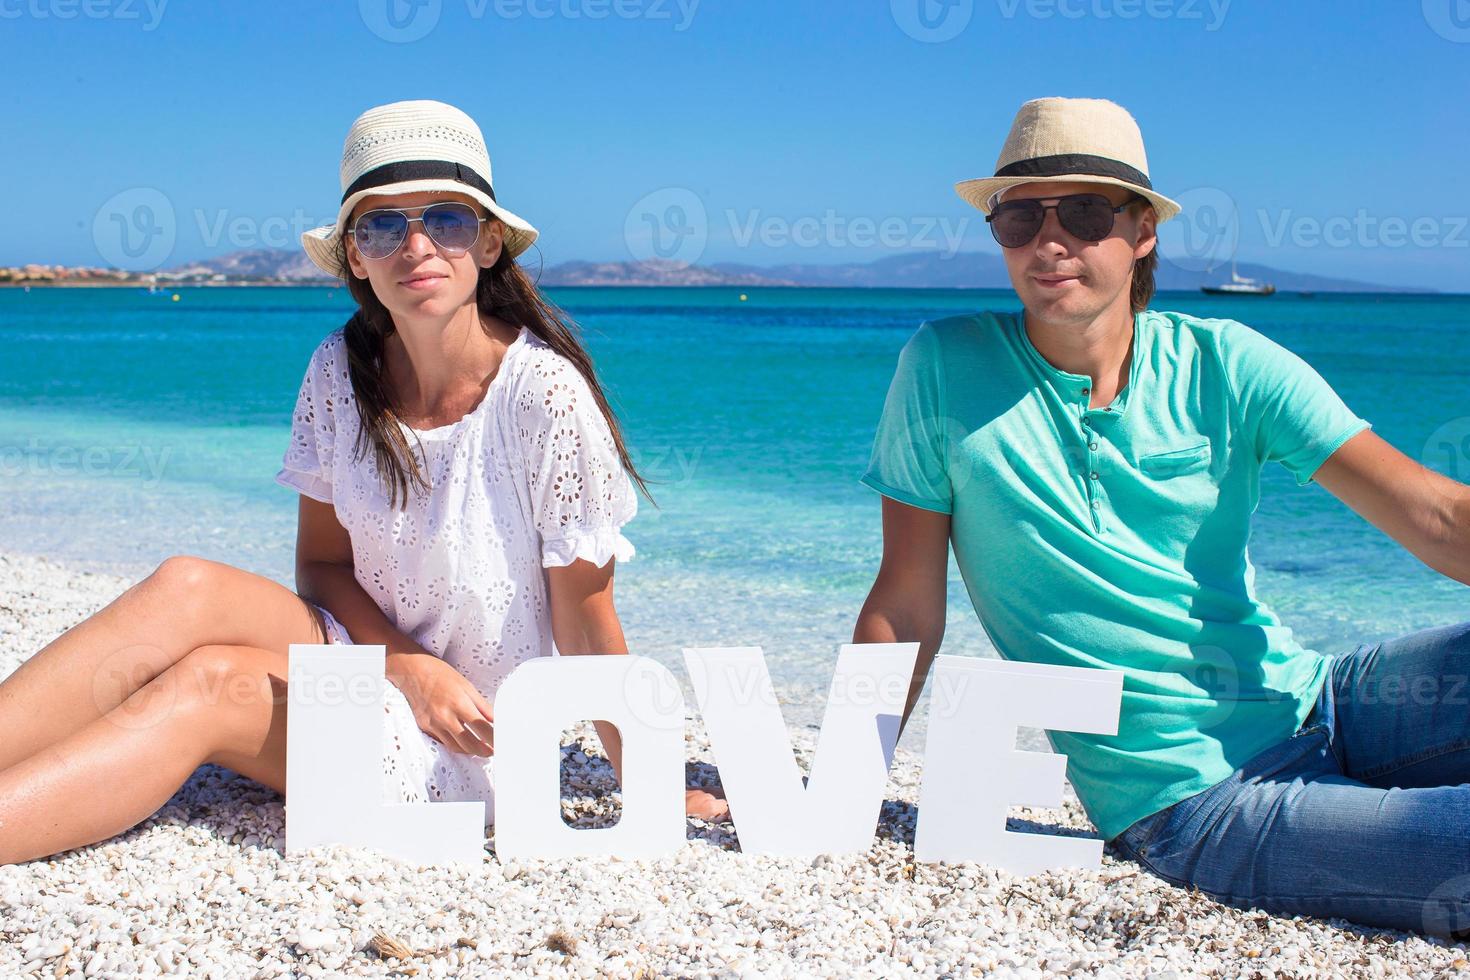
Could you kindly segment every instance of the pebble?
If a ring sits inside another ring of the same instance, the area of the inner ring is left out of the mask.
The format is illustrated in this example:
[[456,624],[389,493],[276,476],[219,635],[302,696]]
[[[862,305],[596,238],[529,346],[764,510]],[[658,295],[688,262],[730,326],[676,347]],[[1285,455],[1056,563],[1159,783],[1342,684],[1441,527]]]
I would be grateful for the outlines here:
[[[1362,929],[1316,919],[1285,919],[1232,908],[1171,886],[1107,851],[1099,871],[1068,870],[1021,878],[977,864],[914,866],[912,840],[921,760],[900,747],[875,840],[866,854],[800,860],[748,857],[739,852],[729,823],[691,824],[690,840],[676,856],[656,861],[499,862],[492,854],[474,870],[424,869],[342,847],[287,861],[282,855],[284,808],[276,792],[216,766],[202,766],[154,816],[111,840],[20,866],[0,867],[0,976],[123,976],[168,974],[193,977],[486,976],[518,974],[731,976],[940,975],[1082,976],[1445,975],[1466,970],[1466,947],[1410,934]],[[0,552],[0,678],[43,644],[117,596],[130,581]],[[583,724],[562,751],[569,784],[581,787],[563,803],[590,827],[616,820],[612,778],[590,724]],[[1069,786],[1061,810],[1017,810],[1021,816],[1087,834],[1091,826]],[[701,722],[690,716],[686,757],[702,769],[714,762]],[[793,745],[802,760],[814,753],[816,731],[792,726]],[[382,936],[404,959],[378,955]],[[555,951],[546,942],[557,931],[564,935]]]

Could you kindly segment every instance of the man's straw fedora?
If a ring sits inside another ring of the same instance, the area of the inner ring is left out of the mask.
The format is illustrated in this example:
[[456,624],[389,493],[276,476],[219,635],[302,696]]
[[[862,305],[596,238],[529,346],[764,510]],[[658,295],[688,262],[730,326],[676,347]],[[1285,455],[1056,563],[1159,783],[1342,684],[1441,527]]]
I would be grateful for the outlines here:
[[1159,224],[1179,214],[1180,205],[1153,190],[1141,133],[1135,120],[1122,106],[1104,99],[1050,97],[1028,101],[1020,107],[999,157],[994,176],[961,181],[954,186],[962,199],[989,215],[1001,191],[1023,183],[1081,181],[1110,184],[1132,189],[1153,203]]

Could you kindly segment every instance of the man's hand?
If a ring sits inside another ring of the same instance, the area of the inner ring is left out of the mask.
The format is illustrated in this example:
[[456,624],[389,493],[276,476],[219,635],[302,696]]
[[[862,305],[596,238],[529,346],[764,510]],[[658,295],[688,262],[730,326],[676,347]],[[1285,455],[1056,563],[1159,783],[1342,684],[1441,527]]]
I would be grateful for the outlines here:
[[1373,432],[1366,429],[1346,442],[1317,469],[1312,479],[1369,522],[1379,528],[1430,567],[1455,580],[1470,585],[1470,488],[1434,471],[1403,454]]

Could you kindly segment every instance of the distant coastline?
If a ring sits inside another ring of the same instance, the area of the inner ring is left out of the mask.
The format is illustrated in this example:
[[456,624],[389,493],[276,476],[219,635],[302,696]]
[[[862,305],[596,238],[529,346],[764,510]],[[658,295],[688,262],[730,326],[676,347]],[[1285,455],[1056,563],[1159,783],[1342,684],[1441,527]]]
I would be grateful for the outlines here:
[[[310,281],[284,280],[251,280],[242,279],[216,282],[206,281],[195,281],[160,283],[157,292],[162,293],[182,288],[228,288],[251,287],[304,288],[346,288],[343,282],[336,280]],[[50,280],[46,281],[0,281],[0,289],[32,288],[43,289],[147,289],[150,283],[135,281],[96,281]]]
[[[702,265],[661,260],[600,262],[568,261],[530,272],[543,287],[665,287],[977,289],[1009,289],[1011,284],[1002,257],[989,252],[927,252],[904,253],[863,263],[794,263],[767,267],[725,262]],[[33,265],[0,269],[0,287],[120,287],[165,292],[182,287],[223,286],[344,288],[344,282],[325,276],[299,251],[255,248],[168,269],[140,272],[110,268]],[[1383,293],[1442,294],[1442,290],[1397,286],[1294,272],[1251,263],[1238,263],[1241,274],[1274,284],[1283,293]],[[1155,275],[1158,290],[1195,292],[1230,276],[1230,262],[1205,268],[1185,268],[1164,257]]]
[[[347,289],[341,281],[230,280],[223,282],[189,282],[173,284],[156,292],[161,295],[188,289],[276,288],[281,289]],[[1010,290],[1010,286],[892,286],[884,285],[862,286],[854,285],[846,286],[775,284],[757,287],[763,290],[863,290],[1003,291]],[[595,284],[540,282],[540,287],[548,289],[646,289],[735,290],[743,286],[723,284],[611,283]],[[52,291],[77,289],[86,290],[136,289],[140,284],[123,282],[62,282],[39,283],[0,282],[0,292],[13,291],[19,288]],[[1343,289],[1324,291],[1333,296],[1375,296],[1379,295],[1445,297],[1463,296],[1468,294],[1422,289],[1364,287],[1360,289]],[[1286,289],[1278,293],[1287,296],[1316,296],[1316,291]],[[1197,289],[1161,287],[1156,293],[1199,293]]]
[[[228,288],[251,287],[308,288],[346,288],[342,281],[248,280],[241,279],[218,282],[202,281],[175,282],[160,284],[159,293],[167,292],[180,288]],[[149,284],[145,282],[125,281],[96,281],[51,280],[47,281],[0,281],[0,289],[32,288],[43,289],[146,289]]]

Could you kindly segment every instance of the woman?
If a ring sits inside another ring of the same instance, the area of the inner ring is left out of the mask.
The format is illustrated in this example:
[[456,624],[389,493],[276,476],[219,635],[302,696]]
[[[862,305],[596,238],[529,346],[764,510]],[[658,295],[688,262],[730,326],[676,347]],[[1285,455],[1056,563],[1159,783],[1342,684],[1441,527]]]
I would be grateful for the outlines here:
[[[317,346],[299,392],[290,447],[276,481],[300,491],[296,570],[299,595],[257,575],[200,558],[176,557],[28,660],[0,686],[0,723],[10,736],[0,748],[0,863],[22,862],[112,837],[154,813],[202,763],[219,764],[285,793],[287,649],[291,643],[379,643],[386,646],[384,799],[403,801],[484,800],[492,822],[493,696],[514,665],[557,648],[562,655],[627,652],[611,596],[614,565],[635,552],[620,530],[637,512],[630,472],[644,490],[586,353],[561,314],[542,298],[514,261],[538,233],[496,202],[481,131],[466,114],[442,103],[416,100],[373,108],[356,120],[343,147],[341,208],[336,223],[302,236],[310,258],[326,272],[346,279],[360,310]],[[712,819],[728,813],[717,791],[689,790],[688,813]],[[615,728],[597,724],[614,770],[622,765]]]

